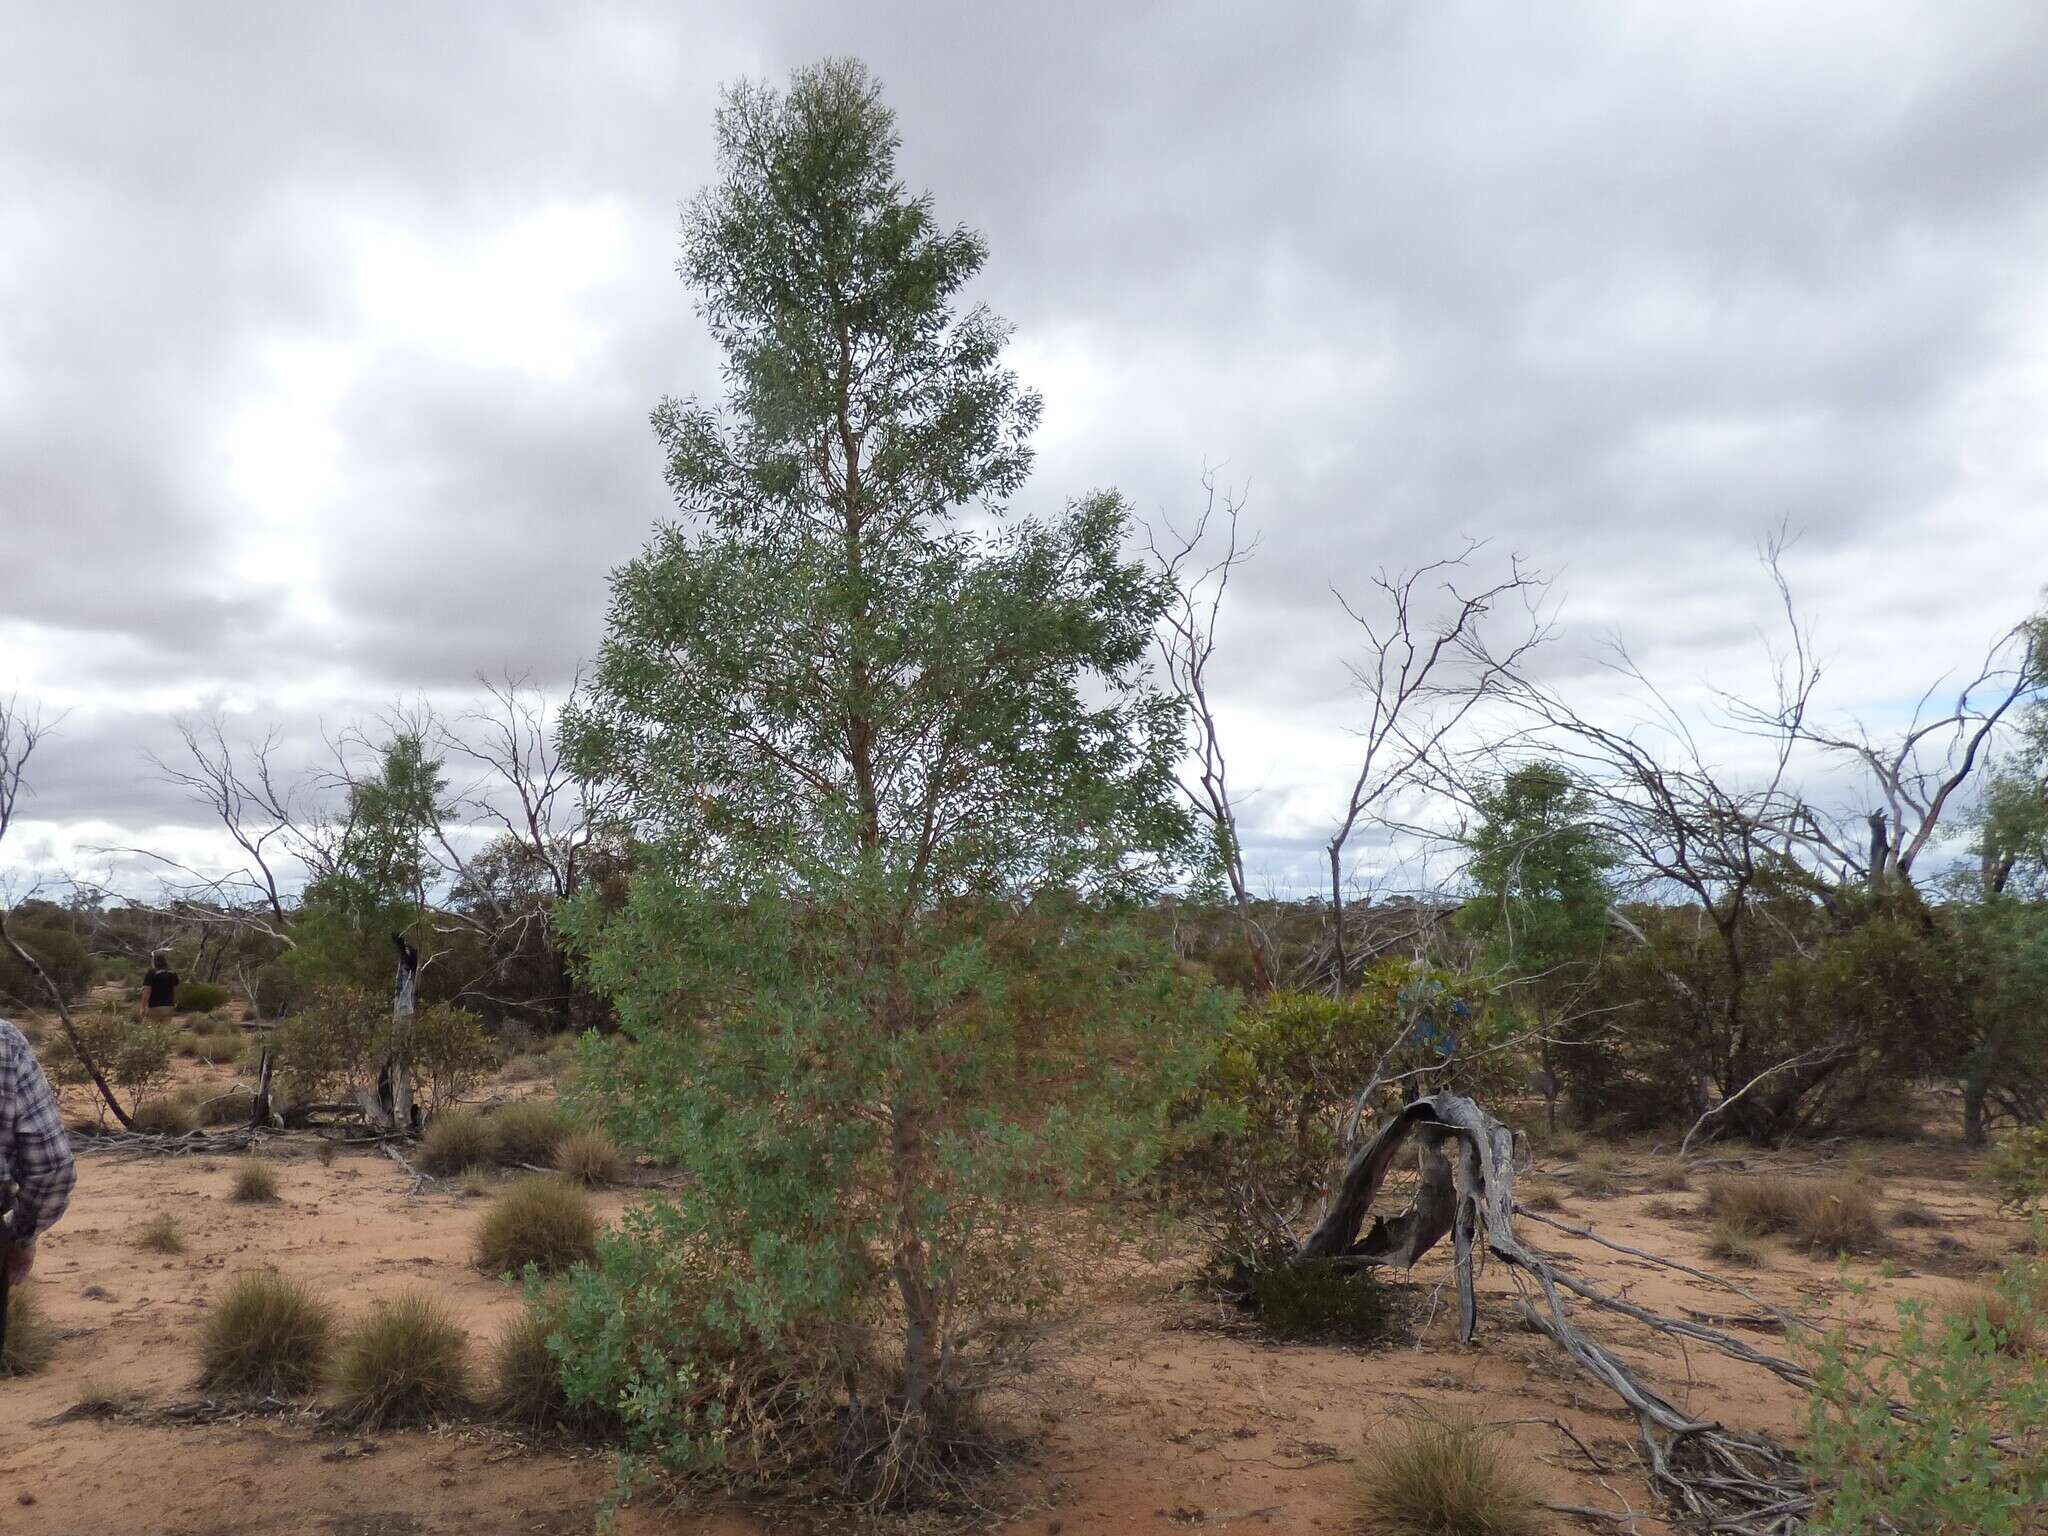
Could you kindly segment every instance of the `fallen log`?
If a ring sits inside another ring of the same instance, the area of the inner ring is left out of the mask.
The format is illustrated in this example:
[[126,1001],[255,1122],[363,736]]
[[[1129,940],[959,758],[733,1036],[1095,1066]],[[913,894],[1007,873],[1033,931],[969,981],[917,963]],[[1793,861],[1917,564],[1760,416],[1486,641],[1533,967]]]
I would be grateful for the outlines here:
[[[1750,1536],[1786,1536],[1802,1528],[1814,1505],[1810,1483],[1795,1457],[1767,1437],[1746,1434],[1680,1410],[1606,1347],[1582,1332],[1566,1312],[1565,1293],[1662,1331],[1708,1344],[1802,1387],[1811,1382],[1805,1369],[1699,1321],[1667,1318],[1580,1281],[1524,1245],[1514,1228],[1515,1135],[1468,1098],[1442,1092],[1411,1101],[1350,1158],[1322,1219],[1297,1250],[1296,1260],[1410,1267],[1447,1234],[1452,1237],[1460,1338],[1469,1343],[1477,1333],[1476,1254],[1489,1252],[1509,1266],[1521,1291],[1516,1307],[1523,1320],[1557,1344],[1581,1371],[1606,1385],[1635,1415],[1653,1486],[1684,1519],[1711,1530]],[[1391,1218],[1375,1215],[1370,1231],[1359,1233],[1402,1147],[1414,1136],[1420,1183],[1408,1209]]]

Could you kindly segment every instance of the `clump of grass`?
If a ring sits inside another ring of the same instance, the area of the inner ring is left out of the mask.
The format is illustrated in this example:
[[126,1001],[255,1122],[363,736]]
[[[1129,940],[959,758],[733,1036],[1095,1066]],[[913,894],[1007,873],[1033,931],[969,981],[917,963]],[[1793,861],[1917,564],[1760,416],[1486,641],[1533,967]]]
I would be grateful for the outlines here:
[[600,1128],[572,1132],[565,1136],[556,1150],[555,1165],[564,1175],[582,1184],[593,1185],[610,1183],[616,1178],[620,1159],[618,1147],[609,1135]]
[[1517,1193],[1517,1201],[1532,1212],[1552,1212],[1562,1209],[1564,1204],[1562,1187],[1554,1181],[1546,1179],[1530,1179],[1523,1184]]
[[537,1081],[550,1076],[551,1064],[547,1056],[537,1053],[529,1052],[514,1057],[506,1063],[502,1070],[502,1076],[507,1082],[520,1083]]
[[567,1127],[550,1101],[525,1100],[506,1105],[494,1113],[487,1122],[491,1130],[493,1155],[503,1166],[551,1166],[557,1148],[567,1132]]
[[4,1347],[0,1347],[0,1376],[13,1377],[37,1374],[46,1368],[55,1352],[55,1339],[34,1289],[26,1285],[16,1285],[9,1290],[6,1306],[6,1330]]
[[428,1123],[419,1141],[418,1157],[421,1168],[435,1176],[449,1176],[491,1161],[494,1149],[494,1138],[491,1126],[474,1110],[455,1108],[436,1113]]
[[195,1129],[198,1122],[188,1101],[172,1097],[157,1097],[140,1101],[130,1111],[131,1126],[135,1131],[166,1135],[183,1135]]
[[595,1207],[581,1189],[554,1175],[535,1175],[517,1180],[483,1216],[477,1234],[478,1265],[488,1274],[522,1271],[530,1262],[543,1273],[557,1273],[594,1256],[598,1229]]
[[1678,1202],[1658,1197],[1646,1203],[1643,1209],[1646,1216],[1660,1220],[1682,1220],[1691,1214],[1689,1208]]
[[308,1391],[319,1381],[329,1359],[334,1333],[333,1310],[307,1287],[272,1271],[253,1271],[235,1278],[206,1317],[200,1333],[201,1385],[208,1388],[244,1391],[266,1396],[288,1396]]
[[1681,1192],[1690,1189],[1690,1170],[1682,1159],[1674,1156],[1655,1160],[1647,1171],[1646,1181],[1647,1187],[1653,1190],[1668,1192]]
[[1831,1252],[1871,1250],[1882,1243],[1882,1226],[1870,1183],[1853,1178],[1833,1177],[1804,1179],[1779,1176],[1714,1179],[1708,1183],[1706,1208],[1710,1214],[1730,1221],[1755,1235],[1786,1233],[1807,1246]]
[[1999,1286],[1986,1284],[1970,1286],[1947,1307],[1948,1316],[1967,1325],[1974,1334],[1991,1339],[1999,1352],[2017,1358],[2027,1358],[2048,1351],[2048,1318],[2042,1318],[2033,1289],[2024,1285]]
[[73,1411],[84,1416],[99,1418],[114,1417],[124,1413],[135,1400],[135,1393],[98,1378],[87,1378],[81,1385]]
[[1547,1136],[1542,1143],[1543,1154],[1548,1157],[1565,1161],[1576,1160],[1585,1150],[1584,1136],[1572,1131],[1560,1131]]
[[182,1229],[174,1216],[166,1211],[152,1217],[138,1228],[132,1241],[137,1248],[159,1254],[175,1254],[184,1251],[185,1245]]
[[491,1186],[489,1177],[480,1169],[472,1168],[463,1173],[458,1186],[459,1192],[464,1199],[472,1199],[484,1197],[490,1193]]
[[202,1124],[210,1126],[245,1125],[253,1119],[255,1100],[253,1092],[236,1086],[199,1100],[194,1106],[195,1115]]
[[429,1293],[415,1292],[377,1304],[343,1336],[333,1372],[342,1417],[357,1427],[370,1430],[426,1422],[449,1413],[463,1402],[469,1383],[469,1341],[463,1330]]
[[1375,1272],[1325,1260],[1296,1263],[1284,1258],[1260,1264],[1232,1263],[1217,1273],[1213,1282],[1220,1292],[1258,1319],[1267,1330],[1284,1338],[1330,1340],[1359,1344],[1378,1342],[1390,1334],[1396,1321],[1388,1290]]
[[1608,1197],[1618,1192],[1620,1185],[1620,1173],[1618,1165],[1612,1154],[1598,1149],[1585,1153],[1579,1160],[1573,1172],[1573,1182],[1581,1193],[1594,1197]]
[[1940,1215],[1925,1205],[1908,1199],[1893,1207],[1890,1218],[1892,1226],[1910,1229],[1936,1229],[1946,1225]]
[[1724,1217],[1716,1220],[1709,1232],[1707,1251],[1710,1257],[1747,1268],[1762,1267],[1765,1257],[1765,1250],[1758,1233],[1733,1218]]
[[1360,1536],[1545,1536],[1554,1529],[1529,1475],[1497,1431],[1468,1417],[1416,1418],[1383,1426],[1362,1451],[1348,1495],[1349,1530]]
[[197,1035],[189,1032],[178,1035],[176,1043],[176,1055],[187,1058],[195,1058],[199,1055],[200,1040]]
[[323,1138],[320,1142],[316,1155],[322,1167],[331,1167],[339,1153],[339,1144],[335,1141]]
[[571,1405],[562,1381],[559,1363],[547,1346],[548,1337],[558,1327],[558,1308],[546,1298],[534,1297],[501,1331],[492,1348],[489,1406],[502,1419],[529,1429],[560,1427],[592,1432],[602,1427],[608,1416],[592,1405]]
[[229,1198],[237,1203],[270,1203],[279,1199],[279,1182],[275,1165],[266,1160],[253,1159],[242,1164],[236,1174]]

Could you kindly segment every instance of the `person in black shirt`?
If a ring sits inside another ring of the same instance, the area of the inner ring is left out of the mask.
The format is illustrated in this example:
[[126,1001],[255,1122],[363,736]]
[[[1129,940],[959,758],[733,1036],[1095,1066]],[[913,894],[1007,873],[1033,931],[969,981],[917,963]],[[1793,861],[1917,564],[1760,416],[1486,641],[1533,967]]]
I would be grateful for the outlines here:
[[169,1014],[175,1008],[176,992],[179,979],[177,973],[169,968],[167,956],[162,951],[153,954],[153,965],[143,978],[145,1011],[159,1017]]

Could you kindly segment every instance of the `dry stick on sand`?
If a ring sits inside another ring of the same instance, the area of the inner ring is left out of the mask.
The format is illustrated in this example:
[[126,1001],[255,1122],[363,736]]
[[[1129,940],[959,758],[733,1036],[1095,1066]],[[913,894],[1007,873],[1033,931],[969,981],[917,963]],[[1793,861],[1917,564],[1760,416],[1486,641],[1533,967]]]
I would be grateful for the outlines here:
[[[1473,1254],[1476,1240],[1511,1267],[1519,1286],[1533,1281],[1536,1297],[1523,1287],[1517,1306],[1525,1321],[1559,1345],[1580,1369],[1609,1387],[1636,1416],[1654,1487],[1686,1518],[1712,1530],[1744,1536],[1787,1536],[1803,1527],[1814,1501],[1806,1475],[1792,1454],[1766,1437],[1747,1435],[1682,1411],[1647,1384],[1617,1355],[1579,1331],[1566,1314],[1563,1291],[1679,1336],[1698,1339],[1800,1384],[1808,1378],[1801,1368],[1705,1325],[1666,1319],[1570,1277],[1522,1244],[1513,1227],[1514,1134],[1465,1097],[1445,1093],[1415,1099],[1352,1156],[1322,1222],[1300,1246],[1298,1258],[1408,1265],[1448,1234],[1454,1245],[1461,1339],[1470,1342],[1478,1326]],[[1412,1131],[1416,1137],[1421,1180],[1411,1207],[1395,1218],[1378,1217],[1362,1239],[1359,1231],[1400,1147]]]

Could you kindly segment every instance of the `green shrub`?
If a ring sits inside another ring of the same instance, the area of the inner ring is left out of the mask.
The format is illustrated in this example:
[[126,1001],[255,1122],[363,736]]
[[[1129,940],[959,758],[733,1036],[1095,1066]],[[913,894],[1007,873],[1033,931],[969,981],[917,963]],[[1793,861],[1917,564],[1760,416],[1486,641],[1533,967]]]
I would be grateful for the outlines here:
[[[94,962],[84,943],[67,929],[54,926],[37,926],[22,922],[18,914],[10,926],[11,936],[34,956],[67,1004],[77,1001],[91,984]],[[30,969],[9,949],[0,945],[0,998],[17,1000],[26,1007],[48,1007],[48,994]]]
[[491,1128],[482,1116],[469,1109],[449,1109],[438,1112],[428,1120],[418,1145],[418,1162],[424,1171],[437,1176],[451,1176],[492,1160],[495,1145]]
[[2048,1120],[2003,1135],[1994,1143],[1983,1164],[1982,1175],[1996,1187],[2003,1203],[2016,1207],[2026,1207],[2048,1193]]
[[[74,1028],[91,1057],[111,1083],[131,1103],[148,1097],[168,1079],[178,1031],[169,1024],[135,1014],[117,1004],[110,1010],[74,1015]],[[50,1040],[45,1062],[58,1082],[83,1085],[91,1080],[68,1035],[60,1032]]]
[[1992,1288],[2009,1321],[1995,1325],[1982,1308],[1931,1317],[1921,1301],[1898,1303],[1899,1337],[1864,1346],[1853,1341],[1846,1326],[1827,1334],[1816,1351],[1806,1459],[1819,1490],[1820,1505],[1809,1527],[1818,1536],[1843,1536],[1870,1531],[2015,1536],[2036,1534],[2048,1502],[2048,1363],[2038,1354],[2012,1356],[2013,1319],[2030,1333],[2038,1330],[2037,1310],[2046,1277],[2035,1265],[2023,1264],[1999,1277]]
[[233,995],[227,987],[202,981],[188,981],[180,984],[177,990],[175,1010],[178,1014],[209,1014],[228,1003]]
[[[328,986],[315,991],[302,1009],[271,1034],[285,1098],[297,1101],[347,1097],[376,1090],[380,1070],[392,1051],[394,1025],[388,995],[362,987]],[[430,1115],[477,1085],[493,1064],[490,1041],[476,1015],[440,1002],[418,1008],[409,1031],[417,1103]]]
[[161,1254],[175,1254],[183,1251],[185,1246],[182,1230],[176,1218],[167,1212],[161,1212],[143,1223],[133,1238],[133,1245],[145,1251]]
[[555,1167],[567,1177],[586,1186],[611,1183],[617,1177],[620,1155],[616,1144],[602,1128],[573,1131],[564,1136],[556,1150]]
[[557,1150],[568,1129],[557,1108],[551,1101],[528,1099],[504,1105],[488,1117],[495,1160],[505,1166],[547,1167],[552,1164]]
[[271,1203],[279,1199],[279,1181],[275,1165],[266,1160],[252,1159],[242,1164],[236,1174],[230,1197],[235,1203]]
[[1406,1419],[1382,1424],[1363,1447],[1349,1491],[1347,1529],[1359,1536],[1546,1536],[1556,1528],[1542,1505],[1530,1471],[1504,1442],[1502,1431],[1468,1417]]
[[469,1341],[463,1330],[429,1293],[416,1292],[378,1303],[343,1335],[333,1373],[341,1417],[361,1429],[372,1430],[432,1421],[461,1407],[469,1382]]
[[167,1135],[182,1135],[196,1129],[197,1119],[189,1103],[179,1098],[155,1097],[138,1102],[129,1111],[133,1130],[140,1132]]
[[237,1276],[207,1314],[200,1331],[201,1385],[209,1389],[244,1391],[266,1396],[289,1396],[312,1389],[327,1365],[334,1332],[333,1311],[307,1287],[272,1271],[256,1271]]
[[562,1178],[551,1175],[532,1175],[516,1181],[484,1215],[479,1224],[476,1247],[480,1267],[490,1274],[519,1272],[532,1263],[544,1274],[556,1273],[595,1255],[598,1222],[594,1206],[582,1191]]
[[1393,1330],[1395,1319],[1388,1292],[1375,1271],[1328,1260],[1297,1263],[1282,1257],[1263,1263],[1232,1262],[1211,1279],[1217,1291],[1255,1317],[1271,1332],[1285,1338],[1325,1340],[1361,1344],[1383,1341]]
[[4,1349],[0,1349],[0,1376],[25,1376],[40,1373],[54,1356],[55,1340],[34,1288],[28,1285],[16,1285],[8,1291]]

